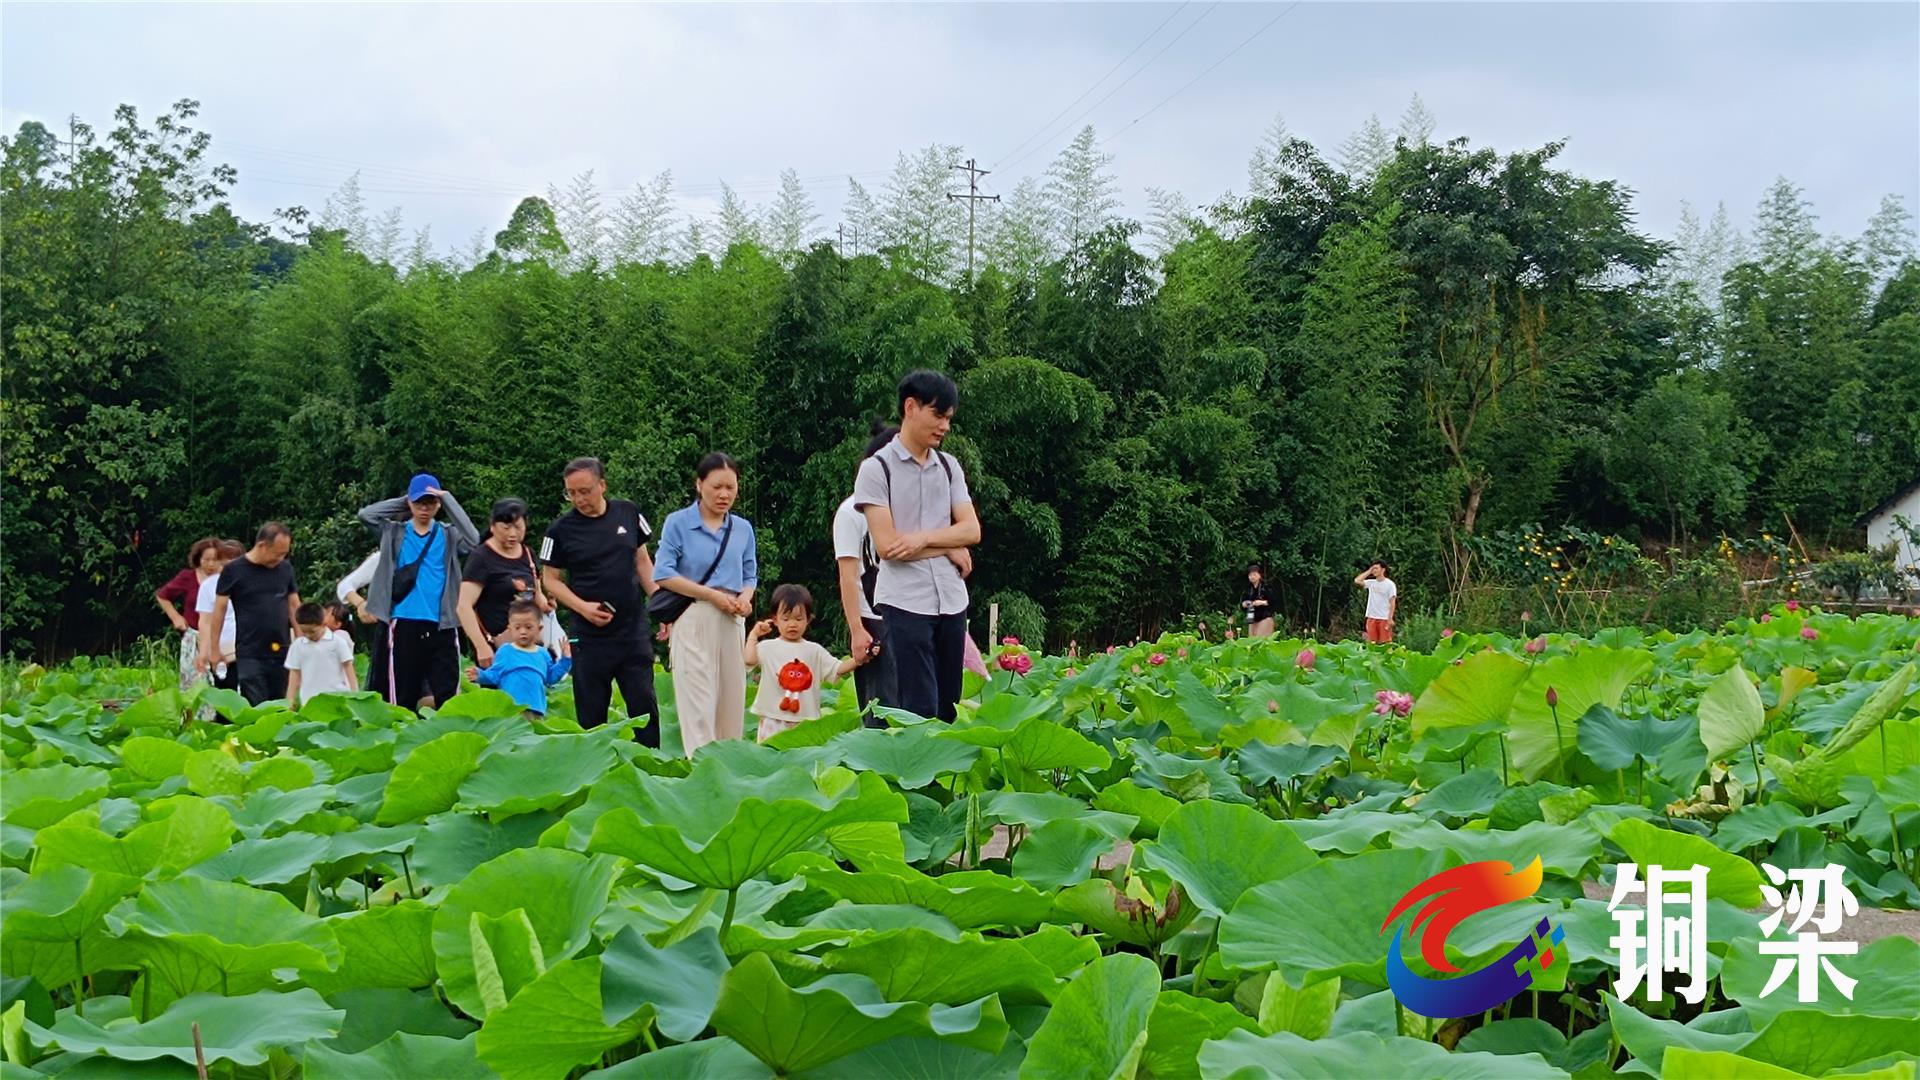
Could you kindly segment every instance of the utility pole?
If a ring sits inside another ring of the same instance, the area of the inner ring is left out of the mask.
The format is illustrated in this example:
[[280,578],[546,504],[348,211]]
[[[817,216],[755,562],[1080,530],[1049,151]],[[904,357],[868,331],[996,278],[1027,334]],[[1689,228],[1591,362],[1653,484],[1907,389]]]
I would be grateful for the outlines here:
[[947,193],[948,200],[966,200],[968,205],[968,282],[972,282],[974,267],[975,210],[979,201],[987,201],[1000,202],[1000,195],[984,196],[979,194],[977,184],[979,177],[987,175],[990,171],[978,168],[976,159],[968,158],[964,165],[954,165],[953,169],[967,172],[969,176],[969,190],[967,194]]

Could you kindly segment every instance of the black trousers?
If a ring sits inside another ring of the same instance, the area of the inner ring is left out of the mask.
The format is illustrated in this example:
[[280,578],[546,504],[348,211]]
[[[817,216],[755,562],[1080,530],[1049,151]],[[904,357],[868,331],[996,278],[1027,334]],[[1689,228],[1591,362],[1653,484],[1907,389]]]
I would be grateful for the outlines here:
[[368,649],[368,676],[363,689],[379,694],[383,699],[387,699],[389,687],[388,674],[388,623],[383,620],[371,624],[371,639]]
[[436,622],[401,618],[388,623],[389,673],[388,702],[412,709],[423,697],[431,697],[436,706],[447,704],[458,690],[459,672],[458,642],[454,628],[441,628]]
[[896,684],[894,700],[882,702],[930,718],[951,722],[961,693],[967,620],[966,612],[947,615],[923,615],[888,606],[877,608],[885,627],[884,651],[892,655],[892,670]]
[[[864,710],[874,703],[885,705],[897,698],[897,681],[895,677],[891,650],[886,645],[884,620],[862,618],[862,623],[877,644],[881,645],[881,652],[865,664],[855,669],[854,678],[857,697],[860,707]],[[884,728],[888,726],[883,718],[868,714],[863,722],[869,727]]]
[[629,717],[649,716],[652,722],[637,731],[636,738],[642,745],[659,748],[661,735],[654,681],[652,651],[644,637],[602,639],[582,636],[573,643],[573,694],[577,721],[584,728],[598,727],[607,722],[614,684],[618,684]]
[[252,706],[286,697],[288,676],[284,663],[284,653],[277,653],[265,658],[237,657],[231,668],[237,675],[238,690]]

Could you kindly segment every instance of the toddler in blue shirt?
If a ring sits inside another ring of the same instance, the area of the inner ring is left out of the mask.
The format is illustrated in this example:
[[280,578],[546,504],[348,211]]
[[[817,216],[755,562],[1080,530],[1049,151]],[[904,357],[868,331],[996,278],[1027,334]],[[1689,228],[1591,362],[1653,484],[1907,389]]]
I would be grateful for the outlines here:
[[554,658],[541,643],[541,614],[532,600],[515,600],[508,607],[507,641],[497,649],[491,666],[485,669],[469,667],[467,676],[481,687],[501,689],[528,712],[543,716],[547,710],[546,688],[562,679],[571,669],[571,658]]

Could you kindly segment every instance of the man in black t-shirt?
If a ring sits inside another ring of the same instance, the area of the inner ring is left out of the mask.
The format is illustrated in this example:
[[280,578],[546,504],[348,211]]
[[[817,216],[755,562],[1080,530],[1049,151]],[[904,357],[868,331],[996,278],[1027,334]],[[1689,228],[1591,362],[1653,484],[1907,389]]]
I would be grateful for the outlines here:
[[216,661],[213,652],[226,618],[236,619],[235,650],[239,691],[252,705],[285,697],[287,678],[285,661],[294,611],[300,606],[293,565],[287,560],[291,549],[290,530],[280,522],[268,522],[260,528],[253,547],[225,567],[217,581],[214,607],[204,628],[199,666],[208,671]]
[[576,716],[582,727],[596,727],[606,722],[614,683],[618,684],[630,716],[648,715],[653,721],[637,733],[640,743],[658,748],[660,736],[652,667],[653,655],[644,599],[654,591],[652,560],[645,543],[652,537],[649,525],[632,502],[607,499],[603,467],[596,458],[578,458],[563,469],[566,492],[574,507],[547,528],[540,553],[542,581],[548,595],[573,613],[573,679]]

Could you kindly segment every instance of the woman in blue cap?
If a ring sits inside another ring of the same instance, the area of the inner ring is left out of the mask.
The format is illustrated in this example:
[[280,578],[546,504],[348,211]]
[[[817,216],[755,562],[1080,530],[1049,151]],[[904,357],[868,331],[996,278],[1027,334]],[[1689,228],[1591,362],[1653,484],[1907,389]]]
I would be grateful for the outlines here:
[[[459,676],[458,605],[462,560],[481,542],[478,531],[457,500],[429,473],[412,476],[405,495],[363,506],[357,517],[379,535],[379,557],[368,591],[366,611],[386,624],[388,702],[412,708],[435,707],[457,692]],[[450,521],[436,520],[443,507]]]

